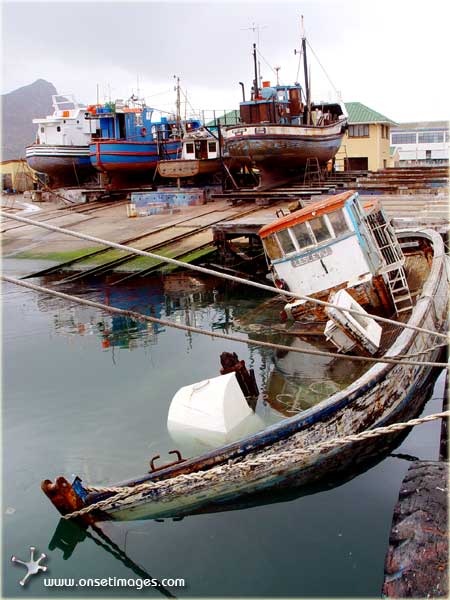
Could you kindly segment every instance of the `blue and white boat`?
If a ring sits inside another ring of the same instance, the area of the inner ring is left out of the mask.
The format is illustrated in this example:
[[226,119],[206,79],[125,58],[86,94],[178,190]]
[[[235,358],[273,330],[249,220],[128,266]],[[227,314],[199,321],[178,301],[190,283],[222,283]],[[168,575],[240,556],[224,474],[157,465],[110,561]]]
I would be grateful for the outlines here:
[[95,108],[90,117],[99,120],[99,135],[92,138],[89,155],[92,166],[105,175],[105,186],[110,187],[134,187],[152,182],[154,172],[159,160],[177,159],[181,151],[181,135],[200,127],[200,121],[194,120],[184,121],[162,117],[160,121],[152,121],[153,109],[132,98],[126,105],[120,100]]

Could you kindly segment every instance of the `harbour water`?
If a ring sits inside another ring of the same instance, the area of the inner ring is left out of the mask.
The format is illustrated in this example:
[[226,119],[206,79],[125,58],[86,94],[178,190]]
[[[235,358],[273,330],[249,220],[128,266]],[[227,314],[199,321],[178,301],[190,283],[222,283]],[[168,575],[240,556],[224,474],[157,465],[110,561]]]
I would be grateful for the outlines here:
[[[112,546],[97,532],[86,533],[74,526],[59,537],[73,544],[65,559],[54,535],[61,518],[40,490],[41,479],[77,475],[91,484],[108,484],[145,473],[150,458],[160,453],[162,463],[172,459],[167,453],[175,447],[165,426],[170,401],[179,387],[218,375],[220,352],[237,352],[255,372],[257,383],[266,397],[255,407],[262,424],[271,423],[304,407],[304,402],[345,385],[356,376],[361,366],[342,361],[332,364],[291,353],[275,355],[273,351],[184,332],[159,325],[144,324],[5,284],[2,291],[3,315],[3,596],[131,596],[143,594],[185,597],[214,596],[379,597],[383,579],[383,567],[394,505],[411,457],[437,460],[440,423],[432,422],[412,431],[395,451],[364,472],[347,481],[339,481],[313,494],[272,494],[261,504],[176,520],[102,523],[102,531],[112,542]],[[104,303],[203,328],[274,341],[269,328],[279,322],[278,310],[260,312],[261,296],[245,288],[227,288],[217,282],[182,273],[148,279],[139,284],[117,287],[98,281],[63,290]],[[79,587],[45,588],[43,578],[136,578],[144,573],[155,578],[185,578],[186,587],[169,589],[109,587],[90,589]],[[18,584],[24,570],[10,563],[11,554],[26,560],[31,545],[48,555],[48,573],[33,578],[25,590]],[[4,260],[4,272],[17,278],[40,267],[25,260]],[[438,412],[442,407],[443,384],[441,376],[423,413]]]

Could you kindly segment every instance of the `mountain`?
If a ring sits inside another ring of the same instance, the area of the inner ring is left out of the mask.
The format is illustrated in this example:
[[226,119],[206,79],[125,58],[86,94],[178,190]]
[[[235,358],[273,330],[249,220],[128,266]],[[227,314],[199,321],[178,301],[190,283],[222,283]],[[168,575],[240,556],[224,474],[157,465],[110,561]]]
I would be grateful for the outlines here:
[[32,123],[32,119],[43,117],[52,114],[53,110],[51,96],[58,93],[53,84],[42,79],[38,79],[34,83],[17,89],[1,96],[2,108],[2,126],[1,161],[21,158],[25,158],[25,147],[35,141],[37,126]]

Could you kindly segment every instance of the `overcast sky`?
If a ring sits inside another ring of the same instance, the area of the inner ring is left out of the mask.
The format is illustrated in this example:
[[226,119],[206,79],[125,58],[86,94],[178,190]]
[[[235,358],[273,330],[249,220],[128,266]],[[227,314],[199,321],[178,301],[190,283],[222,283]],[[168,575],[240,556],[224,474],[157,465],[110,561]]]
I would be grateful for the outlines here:
[[[413,120],[448,120],[450,104],[450,79],[448,75],[450,2],[443,0],[300,0],[296,2],[50,2],[2,2],[2,94],[42,78],[52,82],[60,93],[74,93],[81,102],[95,103],[98,83],[101,101],[109,97],[127,99],[138,86],[149,104],[170,111],[175,100],[173,75],[178,75],[194,109],[234,109],[241,99],[240,81],[244,82],[248,95],[253,75],[252,44],[259,34],[251,30],[253,24],[259,27],[260,64],[263,78],[274,82],[276,78],[270,67],[280,66],[280,81],[291,84],[297,79],[298,59],[293,50],[300,47],[300,15],[304,14],[307,39],[333,84],[329,82],[313,54],[309,51],[313,100],[329,100],[337,98],[333,86],[342,93],[343,101],[359,101],[399,122]],[[303,69],[298,77],[303,81]]]

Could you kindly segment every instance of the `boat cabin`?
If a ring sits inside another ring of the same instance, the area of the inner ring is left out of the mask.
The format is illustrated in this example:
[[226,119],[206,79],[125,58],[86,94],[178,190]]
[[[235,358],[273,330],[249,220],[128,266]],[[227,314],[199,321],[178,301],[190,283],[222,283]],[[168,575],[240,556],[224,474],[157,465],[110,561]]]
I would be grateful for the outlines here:
[[314,203],[279,219],[263,227],[259,232],[275,285],[280,288],[304,295],[316,295],[327,290],[355,287],[371,281],[375,277],[385,278],[385,284],[389,286],[387,274],[403,268],[404,257],[392,228],[378,203],[370,203],[363,207],[356,192],[348,191]]
[[42,145],[84,146],[89,144],[92,134],[95,133],[98,126],[98,120],[94,120],[86,119],[85,114],[86,109],[85,105],[78,103],[73,95],[52,95],[52,103],[54,110],[53,114],[44,118],[39,118],[33,119],[33,123],[38,125],[38,129],[36,133],[36,143]]
[[[269,81],[265,81],[257,96],[251,100],[240,103],[240,119],[242,124],[268,123],[275,124],[298,125],[307,124],[307,106],[302,100],[303,89],[299,84],[271,86]],[[311,123],[315,126],[326,125],[336,122],[343,114],[341,105],[336,103],[311,104]]]
[[189,120],[181,123],[163,116],[160,121],[152,121],[153,113],[153,108],[146,106],[142,103],[130,102],[125,103],[120,98],[113,103],[89,106],[86,113],[87,117],[99,119],[99,127],[93,139],[123,140],[139,142],[146,142],[168,140],[181,137],[180,127],[188,132],[200,127],[200,122],[196,120]]
[[189,133],[183,138],[182,154],[181,158],[187,160],[202,160],[217,159],[219,156],[218,140],[204,128],[200,128],[190,134]]

